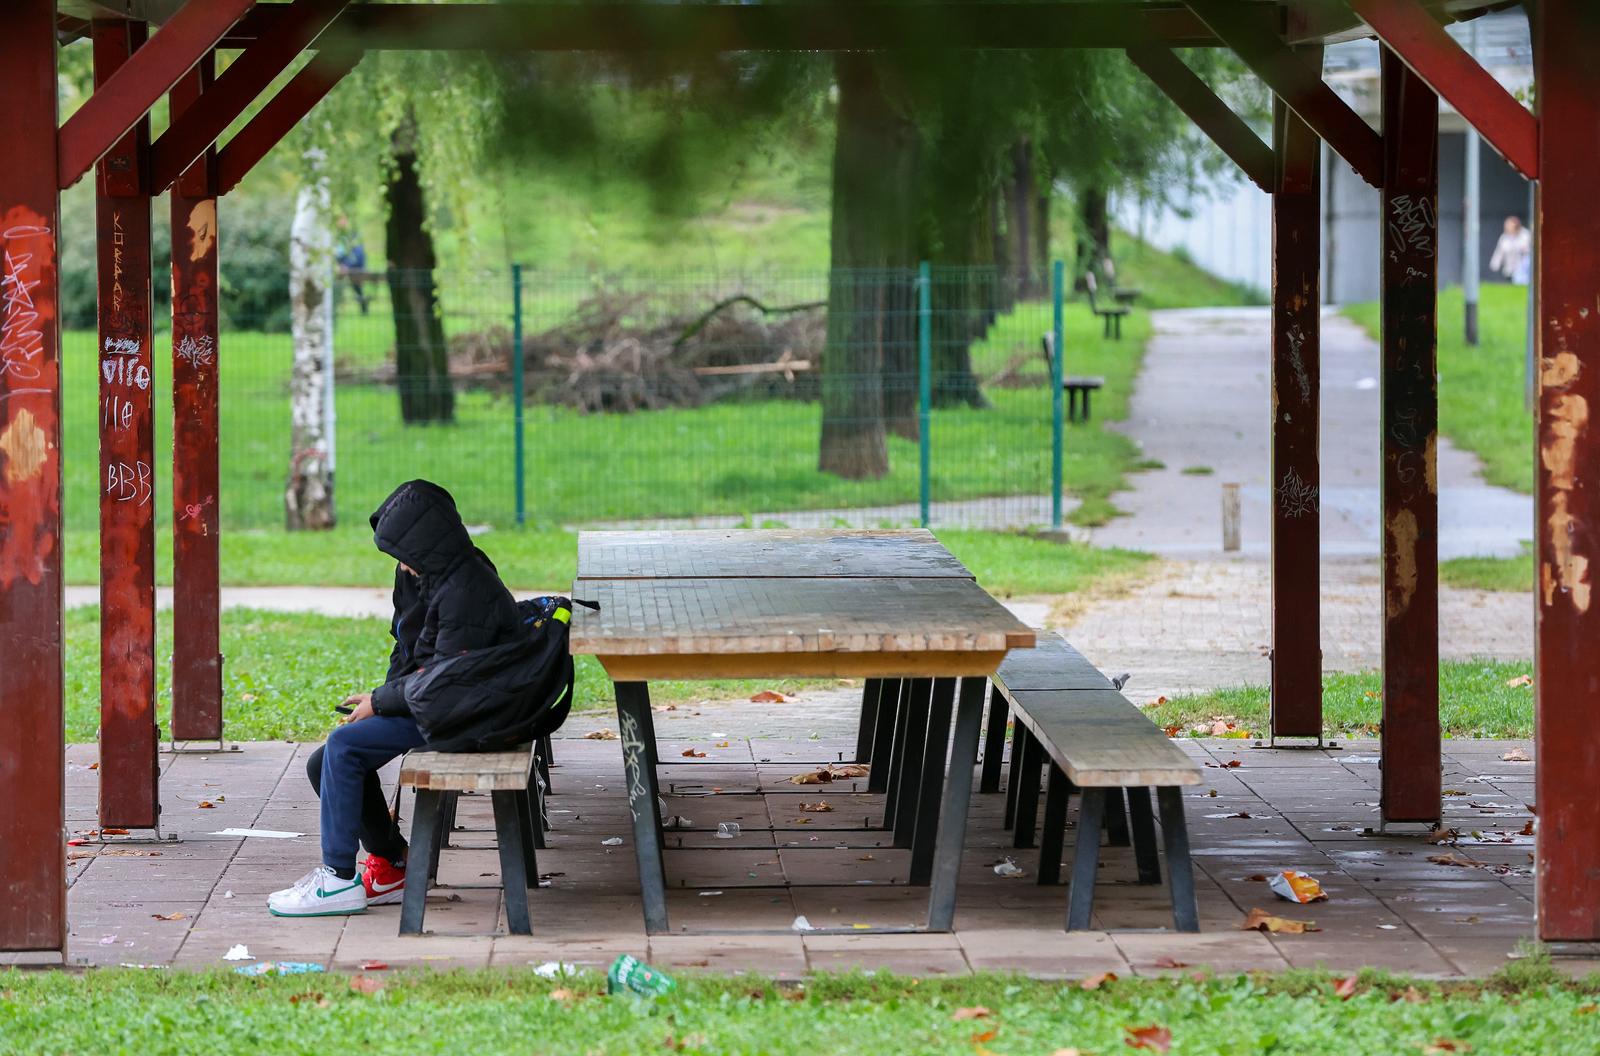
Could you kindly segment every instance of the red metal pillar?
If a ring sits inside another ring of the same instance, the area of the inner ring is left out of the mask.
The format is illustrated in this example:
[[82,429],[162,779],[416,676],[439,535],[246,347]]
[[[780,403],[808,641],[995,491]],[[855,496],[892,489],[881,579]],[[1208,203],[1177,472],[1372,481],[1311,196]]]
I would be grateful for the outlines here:
[[1382,544],[1384,598],[1381,811],[1384,821],[1431,822],[1441,818],[1439,675],[1437,425],[1437,274],[1438,96],[1387,47],[1381,57],[1385,169],[1381,217],[1383,533]]
[[0,49],[0,140],[7,148],[0,170],[0,951],[64,951],[67,934],[64,829],[63,665],[61,551],[61,399],[57,255],[58,203],[55,8],[54,0],[18,0],[7,7]]
[[[171,192],[173,351],[174,642],[172,739],[176,740],[220,740],[222,736],[222,692],[220,642],[218,416],[218,233],[214,151],[208,151],[178,179]],[[169,93],[174,118],[195,100],[212,79],[213,62],[209,56]]]
[[[1321,713],[1319,469],[1318,444],[1320,387],[1320,140],[1279,98],[1274,100],[1274,123],[1278,160],[1278,188],[1273,197],[1272,390],[1272,664],[1271,720],[1273,737],[1321,737]],[[1320,48],[1315,53],[1320,71]]]
[[1597,303],[1596,245],[1600,245],[1600,217],[1594,198],[1595,159],[1600,156],[1600,12],[1587,0],[1542,0],[1534,13],[1534,45],[1541,128],[1537,236],[1540,377],[1537,468],[1536,801],[1538,812],[1536,901],[1539,937],[1547,941],[1596,941],[1600,933],[1600,798],[1593,793],[1600,764],[1600,609],[1594,594],[1600,548],[1600,447],[1594,434],[1600,409],[1600,307]]
[[[155,561],[151,264],[151,209],[147,180],[149,121],[144,119],[98,163],[96,204],[98,273],[101,575],[101,634],[100,825],[151,829],[158,823],[158,731],[155,708]],[[142,21],[98,20],[92,26],[95,84],[102,85],[145,41],[148,29]]]

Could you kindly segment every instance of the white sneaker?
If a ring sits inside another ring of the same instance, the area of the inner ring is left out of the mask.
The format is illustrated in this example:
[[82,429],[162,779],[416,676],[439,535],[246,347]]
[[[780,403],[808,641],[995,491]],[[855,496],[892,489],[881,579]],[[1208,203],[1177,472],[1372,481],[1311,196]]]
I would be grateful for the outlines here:
[[268,908],[273,915],[291,917],[346,915],[364,912],[368,905],[366,892],[360,876],[350,880],[339,879],[326,865],[320,865],[289,888],[272,893],[268,899]]

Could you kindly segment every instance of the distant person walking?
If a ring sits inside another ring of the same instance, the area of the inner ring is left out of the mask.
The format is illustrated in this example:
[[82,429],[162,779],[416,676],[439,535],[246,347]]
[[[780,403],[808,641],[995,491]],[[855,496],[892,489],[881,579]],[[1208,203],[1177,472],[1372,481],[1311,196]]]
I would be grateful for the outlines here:
[[1531,272],[1532,241],[1531,234],[1516,215],[1505,218],[1503,233],[1499,238],[1490,262],[1490,269],[1517,285],[1529,285]]

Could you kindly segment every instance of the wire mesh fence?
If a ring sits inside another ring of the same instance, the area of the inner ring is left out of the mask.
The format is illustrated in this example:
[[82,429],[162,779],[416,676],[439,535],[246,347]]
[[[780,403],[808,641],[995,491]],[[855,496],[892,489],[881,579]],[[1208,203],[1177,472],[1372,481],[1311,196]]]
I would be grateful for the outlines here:
[[[450,487],[468,523],[564,525],[905,525],[1012,527],[1050,525],[1056,476],[1053,389],[1043,339],[1054,328],[1050,283],[1034,288],[987,268],[927,267],[772,275],[598,274],[516,269],[470,273],[340,273],[335,282],[335,498],[341,523],[360,523],[397,482],[423,475]],[[220,347],[222,519],[227,528],[281,528],[290,459],[291,334],[254,328],[248,323],[223,330]],[[69,369],[66,422],[69,526],[90,529],[96,517],[94,378]],[[169,374],[157,352],[157,453],[170,451]],[[68,331],[66,362],[92,362],[93,333]],[[158,467],[157,491],[169,495],[170,467]]]

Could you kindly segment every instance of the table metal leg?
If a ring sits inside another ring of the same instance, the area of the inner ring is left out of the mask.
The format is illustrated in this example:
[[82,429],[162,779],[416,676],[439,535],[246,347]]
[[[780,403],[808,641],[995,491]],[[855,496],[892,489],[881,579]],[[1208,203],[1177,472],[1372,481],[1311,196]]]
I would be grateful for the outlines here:
[[442,849],[451,845],[452,835],[455,825],[459,792],[442,792],[440,796],[438,812],[434,824],[435,838],[431,846],[431,855],[426,859],[428,884],[437,883],[440,856]]
[[1131,833],[1138,873],[1138,882],[1142,884],[1160,884],[1161,877],[1152,806],[1149,788],[1141,786],[1126,788],[1131,826]]
[[862,710],[859,718],[855,762],[871,762],[874,735],[876,728],[876,715],[885,680],[870,678],[865,680],[862,703]]
[[1012,732],[1011,756],[1007,784],[1007,796],[1003,822],[1003,828],[1008,830],[1014,827],[1024,761],[1026,754],[1025,747],[1031,738],[1026,728],[1017,723]]
[[521,827],[521,840],[523,849],[524,867],[528,880],[528,886],[537,888],[538,867],[536,855],[539,842],[537,838],[538,826],[534,813],[534,795],[525,790],[507,793],[515,797],[519,823]]
[[1199,932],[1197,904],[1181,787],[1162,787],[1157,789],[1163,836],[1166,851],[1169,886],[1173,904],[1175,925],[1179,932]]
[[890,786],[889,775],[892,767],[893,749],[903,687],[903,680],[887,679],[882,682],[875,718],[871,756],[872,761],[868,777],[867,789],[868,793],[885,793]]
[[951,711],[956,689],[956,678],[936,679],[933,686],[925,749],[923,754],[921,787],[916,812],[909,882],[917,887],[927,885],[931,879],[941,803],[941,790],[946,777],[946,766],[951,724]]
[[648,687],[642,681],[615,684],[619,724],[646,928],[649,934],[663,934],[668,927],[656,776],[646,732],[651,729]]
[[405,887],[398,933],[402,935],[421,935],[427,894],[430,883],[430,867],[436,859],[435,849],[439,839],[439,830],[442,819],[441,804],[442,792],[418,789],[415,796],[411,841],[408,856],[409,861],[423,866],[419,871],[423,874]]
[[1107,845],[1117,847],[1127,847],[1131,843],[1123,791],[1119,789],[1107,789],[1104,825],[1107,836]]
[[524,791],[496,791],[491,792],[501,870],[504,901],[509,931],[517,935],[531,934],[527,893],[528,884],[527,857],[529,850],[524,842],[525,813],[523,806]]
[[893,847],[908,849],[912,846],[922,784],[921,780],[931,707],[932,679],[913,679],[911,683],[909,713],[904,753],[900,762],[894,815],[885,822],[893,827]]
[[1017,796],[1013,845],[1018,848],[1034,847],[1037,813],[1043,757],[1042,747],[1036,738],[1029,735],[1024,742],[1022,748],[1024,755],[1021,774],[1017,786]]
[[1103,817],[1107,788],[1082,788],[1080,794],[1080,809],[1066,924],[1066,930],[1083,930],[1090,926],[1098,865]]
[[961,680],[952,744],[948,779],[945,783],[939,819],[939,833],[934,859],[930,895],[928,927],[930,931],[944,932],[952,929],[961,857],[970,805],[981,718],[985,678],[966,678]]
[[1071,783],[1057,766],[1052,763],[1049,768],[1046,790],[1046,796],[1037,881],[1041,885],[1052,885],[1060,883],[1060,871]]
[[903,765],[912,709],[910,705],[913,679],[901,680],[896,711],[894,732],[891,749],[888,757],[889,765],[885,776],[885,827],[891,826],[896,815],[899,792],[899,776]]
[[1004,696],[997,691],[991,691],[989,695],[989,712],[983,746],[979,791],[985,793],[998,792],[1006,742],[1006,728],[1009,712]]

